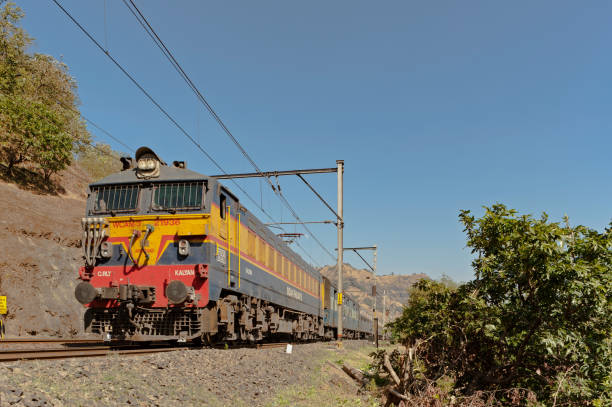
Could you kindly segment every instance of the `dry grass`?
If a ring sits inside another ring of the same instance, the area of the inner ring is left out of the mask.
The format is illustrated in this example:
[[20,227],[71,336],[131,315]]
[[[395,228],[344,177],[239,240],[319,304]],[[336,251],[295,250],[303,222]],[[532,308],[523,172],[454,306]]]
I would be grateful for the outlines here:
[[364,370],[369,367],[370,359],[369,354],[376,348],[363,342],[357,343],[348,342],[343,349],[336,349],[332,343],[324,353],[313,361],[313,373],[307,382],[282,389],[266,406],[270,407],[293,406],[331,406],[362,406],[375,407],[380,405],[380,400],[373,395],[368,389],[362,389],[339,368],[344,363]]

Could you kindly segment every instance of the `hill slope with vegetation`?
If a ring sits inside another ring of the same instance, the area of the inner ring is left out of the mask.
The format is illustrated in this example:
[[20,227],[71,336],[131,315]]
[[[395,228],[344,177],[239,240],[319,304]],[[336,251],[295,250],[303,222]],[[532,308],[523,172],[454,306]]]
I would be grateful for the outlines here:
[[[377,297],[377,313],[382,323],[383,296],[386,292],[386,308],[388,311],[386,321],[391,321],[401,315],[402,309],[408,299],[409,291],[413,284],[420,280],[430,278],[425,274],[421,273],[417,274],[393,275],[376,275]],[[373,275],[371,271],[364,269],[358,269],[347,263],[343,264],[343,282],[344,290],[347,294],[356,299],[363,309],[369,313],[373,309],[374,299],[372,295],[372,287],[374,283]],[[332,266],[325,266],[320,271],[324,276],[328,278],[335,284],[337,284],[337,265]]]
[[84,214],[87,183],[120,169],[119,154],[105,144],[94,144],[79,111],[76,81],[71,76],[67,66],[48,55],[27,52],[33,39],[18,25],[24,13],[12,2],[0,2],[0,104],[0,241],[3,245],[0,260],[0,295],[7,295],[9,314],[5,317],[7,335],[34,333],[65,335],[73,334],[80,330],[82,307],[74,299],[74,289],[78,267],[82,264],[81,233],[80,220]]

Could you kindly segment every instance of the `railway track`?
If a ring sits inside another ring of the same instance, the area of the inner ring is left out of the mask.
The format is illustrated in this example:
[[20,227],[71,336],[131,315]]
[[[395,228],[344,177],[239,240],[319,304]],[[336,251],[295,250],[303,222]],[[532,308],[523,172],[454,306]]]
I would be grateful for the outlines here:
[[74,339],[52,338],[8,338],[4,339],[0,339],[0,344],[6,343],[7,344],[39,344],[43,343],[50,344],[90,344],[101,343],[101,340],[97,339]]
[[108,346],[101,346],[99,347],[94,347],[71,349],[34,349],[8,350],[0,351],[0,362],[6,362],[24,360],[59,359],[87,357],[101,357],[111,355],[134,355],[158,353],[192,349],[187,347],[140,348],[131,348],[127,349],[121,348],[115,348]]
[[259,349],[263,349],[281,347],[286,347],[286,346],[291,343],[286,342],[284,343],[261,343],[256,345],[256,348]]
[[[79,339],[71,339],[71,340],[52,338],[44,339],[33,339],[19,338],[15,339],[1,340],[0,343],[25,344],[60,344],[65,346],[81,344],[92,346],[77,347],[26,349],[4,349],[0,350],[0,363],[5,362],[25,360],[61,359],[70,358],[93,357],[101,357],[111,355],[136,355],[175,351],[182,350],[205,349],[200,347],[186,346],[179,347],[167,346],[150,347],[146,348],[133,344],[129,345],[123,344],[105,344],[99,340]],[[280,343],[261,343],[248,346],[258,349],[282,348],[287,346],[290,342],[282,342]]]

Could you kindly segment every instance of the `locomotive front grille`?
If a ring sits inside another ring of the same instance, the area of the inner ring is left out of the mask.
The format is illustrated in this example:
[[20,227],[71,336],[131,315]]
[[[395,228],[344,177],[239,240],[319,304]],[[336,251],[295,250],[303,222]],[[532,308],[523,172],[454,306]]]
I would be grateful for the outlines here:
[[201,329],[201,323],[198,311],[189,309],[138,309],[133,311],[131,319],[126,309],[89,309],[85,316],[85,331],[97,334],[109,333],[115,337],[128,337],[134,335],[141,335],[167,337],[192,336],[198,334]]

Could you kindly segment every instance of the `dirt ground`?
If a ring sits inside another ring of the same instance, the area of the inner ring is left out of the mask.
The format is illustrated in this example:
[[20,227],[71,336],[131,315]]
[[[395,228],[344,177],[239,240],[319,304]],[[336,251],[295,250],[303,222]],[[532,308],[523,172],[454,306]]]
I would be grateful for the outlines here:
[[4,318],[7,335],[19,335],[36,334],[70,336],[81,330],[82,307],[74,299],[74,289],[79,265],[82,261],[80,220],[84,214],[87,179],[74,167],[61,173],[62,194],[42,193],[0,181],[0,295],[7,295],[8,313]]
[[347,362],[356,367],[366,367],[369,362],[369,354],[374,348],[366,341],[346,341],[344,348],[340,350],[331,342],[294,345],[292,354],[287,354],[284,348],[258,349],[204,349],[136,356],[117,356],[49,361],[28,361],[0,364],[0,406],[170,406],[174,405],[191,406],[379,406],[379,401],[357,386],[339,367],[339,363]]

